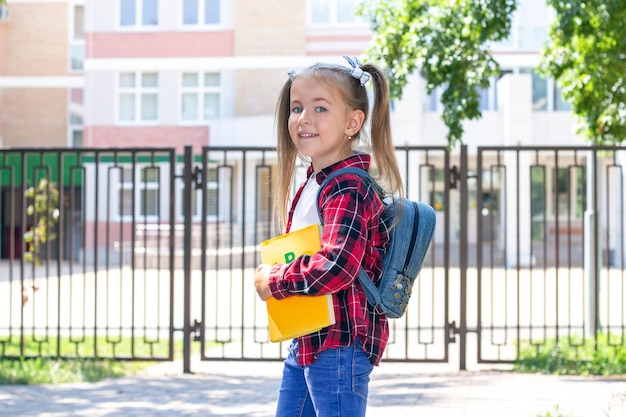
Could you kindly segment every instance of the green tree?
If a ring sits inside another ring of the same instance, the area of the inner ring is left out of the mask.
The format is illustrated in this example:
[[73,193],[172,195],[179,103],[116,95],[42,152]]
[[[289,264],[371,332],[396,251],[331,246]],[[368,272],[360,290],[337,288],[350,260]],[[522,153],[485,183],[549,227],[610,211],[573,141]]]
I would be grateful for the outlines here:
[[426,81],[426,87],[429,94],[439,86],[446,86],[442,98],[443,111],[442,118],[448,129],[447,140],[450,147],[463,140],[463,120],[480,119],[479,98],[479,88],[488,88],[491,77],[499,74],[499,65],[488,52],[489,42],[505,40],[510,32],[512,15],[516,8],[516,0],[370,0],[363,3],[360,12],[370,18],[375,33],[371,47],[366,52],[367,58],[379,61],[388,71],[392,97],[401,98],[403,89],[407,83],[407,76],[419,69]]
[[59,192],[57,186],[43,177],[39,182],[37,186],[26,189],[25,194],[28,203],[26,209],[27,215],[33,218],[34,223],[30,230],[24,233],[24,240],[27,245],[27,250],[24,254],[24,259],[29,262],[34,262],[36,266],[41,264],[41,252],[45,244],[52,241],[57,238],[55,227],[58,222],[59,216]]
[[[35,267],[41,265],[41,253],[44,249],[46,244],[56,239],[56,225],[59,219],[59,193],[58,188],[55,184],[50,182],[45,178],[41,178],[37,186],[31,186],[25,190],[25,195],[27,203],[26,210],[27,215],[33,219],[33,224],[29,230],[24,233],[24,241],[27,245],[27,249],[24,254],[24,260],[27,262],[32,262]],[[25,280],[22,284],[22,307],[24,307],[30,298],[30,292],[35,293],[39,289],[35,282],[35,277],[33,276],[32,283],[27,286]]]
[[596,144],[613,144],[620,143],[626,139],[626,2],[622,0],[547,0],[548,5],[555,9],[557,17],[550,30],[550,44],[544,49],[541,68],[544,73],[553,76],[562,87],[564,98],[572,105],[572,112],[576,115],[578,132]]

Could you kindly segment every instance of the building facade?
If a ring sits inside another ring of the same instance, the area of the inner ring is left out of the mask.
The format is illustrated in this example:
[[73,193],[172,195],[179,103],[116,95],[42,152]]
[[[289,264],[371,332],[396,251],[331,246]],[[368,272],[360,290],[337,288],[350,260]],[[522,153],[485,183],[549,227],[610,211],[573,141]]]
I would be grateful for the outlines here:
[[[263,145],[274,144],[273,121],[275,101],[287,72],[320,61],[342,62],[341,55],[361,55],[372,37],[366,19],[355,15],[357,0],[297,0],[286,3],[272,0],[262,2],[211,0],[119,0],[103,2],[92,0],[14,0],[0,12],[0,41],[1,134],[3,147],[67,146],[72,147],[148,146]],[[552,16],[542,0],[520,1],[510,38],[491,47],[505,75],[481,93],[482,120],[467,122],[464,142],[470,145],[507,144],[583,143],[572,131],[572,119],[553,80],[543,78],[535,71]],[[406,89],[402,101],[394,104],[394,125],[398,144],[445,144],[445,127],[440,119],[439,90],[427,97],[422,79],[415,75]],[[522,132],[507,115],[508,108],[515,107],[515,118],[526,127]],[[498,85],[505,77],[515,78],[516,82]]]
[[57,1],[30,1],[16,0],[2,7],[0,14],[0,134],[3,147],[63,147],[82,146],[83,88],[84,20],[84,1],[79,0]]
[[[343,63],[342,55],[362,55],[373,36],[366,19],[355,15],[358,0],[266,0],[260,1],[245,0],[12,0],[0,13],[0,129],[3,147],[83,147],[87,148],[146,147],[176,148],[179,155],[188,144],[197,154],[203,146],[275,146],[274,114],[276,99],[289,71],[320,61]],[[482,119],[465,123],[464,141],[473,155],[477,146],[524,145],[585,145],[584,141],[573,132],[573,119],[553,80],[543,78],[535,69],[553,17],[544,0],[522,0],[514,17],[511,36],[505,41],[491,45],[494,57],[500,64],[504,74],[481,93]],[[396,145],[446,145],[446,128],[441,119],[440,90],[427,95],[423,78],[416,74],[410,78],[401,101],[393,103],[393,126]],[[168,177],[166,173],[135,196],[136,215],[143,216],[156,211],[158,181]],[[119,202],[131,197],[123,179],[132,177],[121,172],[117,196],[110,203],[118,221],[124,223],[129,206]],[[211,222],[231,221],[228,210],[219,210],[219,201],[209,211]],[[209,173],[208,192],[218,188],[216,176]],[[432,204],[441,211],[440,191],[435,191]],[[497,200],[501,185],[496,183],[488,200]],[[234,177],[243,172],[235,162]],[[177,212],[167,215],[182,216],[182,207],[177,207]],[[88,211],[84,214],[85,224],[92,220]],[[443,175],[436,187],[444,188]],[[471,210],[485,210],[474,205]]]

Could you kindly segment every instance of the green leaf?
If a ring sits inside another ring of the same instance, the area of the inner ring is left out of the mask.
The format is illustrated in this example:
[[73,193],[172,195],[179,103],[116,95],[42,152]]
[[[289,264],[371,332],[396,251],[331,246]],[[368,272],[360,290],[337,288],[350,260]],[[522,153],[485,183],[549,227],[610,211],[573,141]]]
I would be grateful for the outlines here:
[[442,98],[443,111],[442,118],[448,129],[447,139],[450,147],[462,141],[463,121],[480,118],[478,88],[486,88],[492,76],[499,74],[499,67],[488,51],[488,43],[508,38],[511,26],[511,16],[516,8],[516,0],[473,1],[469,0],[371,0],[365,2],[360,10],[363,15],[369,17],[375,33],[370,47],[365,54],[367,59],[380,62],[386,69],[389,79],[391,96],[400,99],[408,81],[408,76],[418,70],[425,79],[428,93],[441,86],[446,90]]
[[620,143],[626,139],[626,79],[626,2],[619,0],[574,0],[566,2],[558,0],[548,0],[548,5],[555,9],[557,17],[550,30],[550,43],[543,51],[540,69],[545,74],[554,77],[563,90],[563,97],[570,103],[577,122],[577,131],[594,143],[610,145]]

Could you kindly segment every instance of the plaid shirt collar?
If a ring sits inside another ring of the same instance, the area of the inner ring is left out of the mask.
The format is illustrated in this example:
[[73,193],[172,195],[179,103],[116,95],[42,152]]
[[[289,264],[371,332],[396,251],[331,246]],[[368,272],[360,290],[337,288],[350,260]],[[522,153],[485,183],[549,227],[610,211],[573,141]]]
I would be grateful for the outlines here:
[[[353,155],[345,159],[327,167],[321,170],[316,176],[316,181],[320,184],[330,173],[343,168],[350,167],[359,168],[363,169],[367,171],[370,167],[371,159],[370,155],[360,152],[355,152]],[[313,174],[313,167],[314,166],[310,165],[307,171],[307,179]]]

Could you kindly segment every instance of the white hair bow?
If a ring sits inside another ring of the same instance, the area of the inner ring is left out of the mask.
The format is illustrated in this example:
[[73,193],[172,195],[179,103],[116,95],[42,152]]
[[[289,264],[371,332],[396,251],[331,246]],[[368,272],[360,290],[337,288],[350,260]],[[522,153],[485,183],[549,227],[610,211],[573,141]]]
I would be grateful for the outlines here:
[[361,86],[365,86],[365,84],[369,81],[371,77],[369,73],[363,71],[361,63],[357,57],[353,57],[343,56],[344,59],[346,59],[352,68],[349,75],[358,80]]

